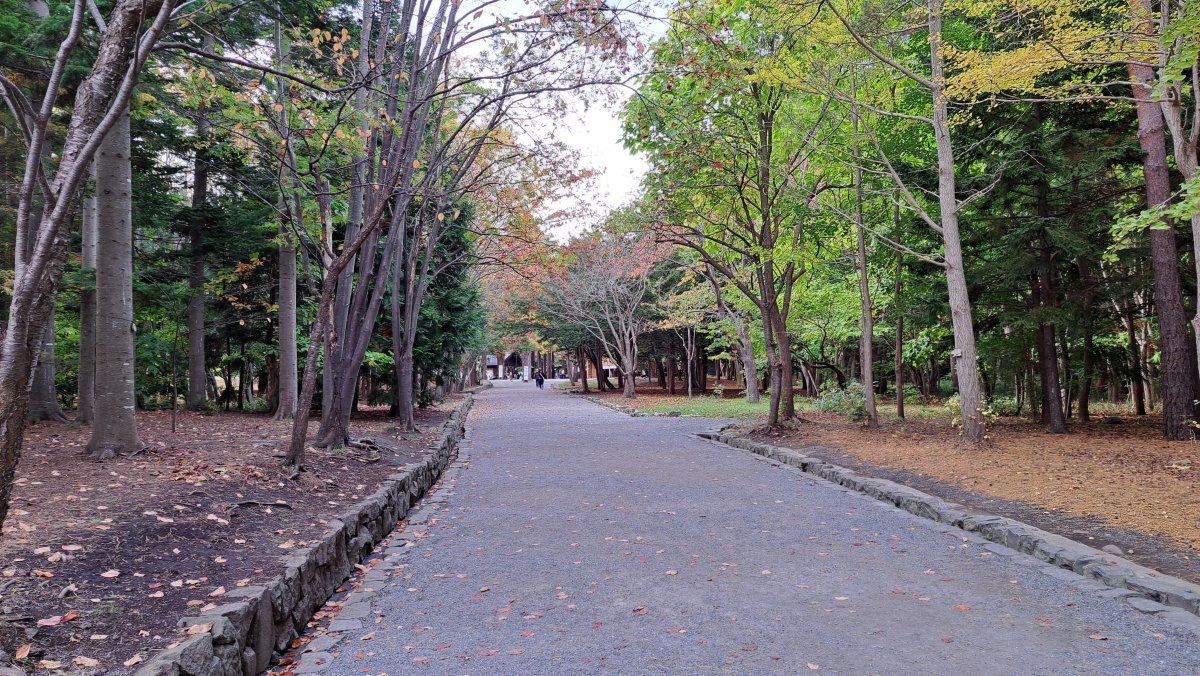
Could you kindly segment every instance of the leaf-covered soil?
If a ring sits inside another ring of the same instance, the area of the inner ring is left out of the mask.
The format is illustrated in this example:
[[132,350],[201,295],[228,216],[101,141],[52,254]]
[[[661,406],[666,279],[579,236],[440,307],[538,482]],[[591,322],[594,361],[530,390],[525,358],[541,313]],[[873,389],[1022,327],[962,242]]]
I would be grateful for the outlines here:
[[80,455],[90,431],[70,424],[40,423],[28,427],[9,516],[0,543],[0,649],[17,658],[18,666],[41,673],[73,669],[79,673],[131,673],[147,655],[180,639],[176,621],[220,602],[226,590],[266,581],[283,571],[278,562],[290,549],[304,546],[323,532],[325,523],[377,489],[389,473],[424,456],[456,402],[451,399],[438,408],[418,412],[419,433],[402,434],[384,410],[365,411],[352,421],[352,439],[373,439],[378,448],[350,448],[325,452],[309,449],[305,470],[296,477],[280,465],[292,425],[262,415],[231,413],[208,415],[180,412],[176,434],[171,432],[170,412],[145,412],[138,415],[139,432],[148,449],[134,456],[96,463]]
[[[873,476],[887,478],[982,511],[1004,515],[1097,547],[1115,543],[1132,561],[1200,583],[1200,447],[1192,442],[1164,442],[1159,416],[1119,416],[1121,424],[1072,423],[1068,435],[1049,435],[1041,425],[1024,418],[1001,418],[989,432],[989,442],[980,448],[962,442],[946,414],[929,407],[916,408],[904,423],[887,413],[881,413],[881,427],[872,431],[841,416],[803,409],[803,421],[795,429],[766,432],[749,422],[741,429],[775,445],[805,447],[805,452]],[[658,410],[668,401],[686,410],[688,399],[639,385],[639,398],[622,400],[618,391],[602,394],[625,405]]]

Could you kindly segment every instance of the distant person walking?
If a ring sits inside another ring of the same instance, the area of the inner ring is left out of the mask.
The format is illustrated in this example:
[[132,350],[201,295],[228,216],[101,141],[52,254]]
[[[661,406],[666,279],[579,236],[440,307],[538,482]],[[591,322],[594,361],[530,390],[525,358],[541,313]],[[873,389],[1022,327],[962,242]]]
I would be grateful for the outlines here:
[[539,389],[544,389],[545,377],[544,373],[539,369],[535,373],[534,379],[536,384]]

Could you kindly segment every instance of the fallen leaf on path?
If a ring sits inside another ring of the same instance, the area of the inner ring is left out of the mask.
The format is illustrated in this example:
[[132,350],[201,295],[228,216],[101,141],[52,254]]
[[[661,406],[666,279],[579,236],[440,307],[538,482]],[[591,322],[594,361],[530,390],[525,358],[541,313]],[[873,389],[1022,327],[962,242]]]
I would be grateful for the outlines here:
[[27,643],[22,645],[18,648],[14,654],[14,658],[19,660],[24,659],[28,657],[32,648],[32,645]]
[[967,605],[963,604],[959,604],[955,606],[957,610],[962,611],[970,611],[971,607]]
[[670,633],[686,633],[686,629],[679,627],[669,627],[665,630]]
[[819,670],[819,665],[809,662],[811,663],[807,663],[807,667],[811,670]]
[[96,667],[99,665],[99,661],[95,659],[84,656],[78,656],[74,658],[73,663],[78,666],[87,667]]
[[142,655],[138,654],[123,662],[123,666],[129,667],[133,666],[143,661]]
[[222,596],[226,593],[226,589],[222,586],[219,587],[208,594],[209,597],[217,597]]
[[508,651],[509,656],[510,655],[520,655],[525,653],[526,651],[523,649],[514,649]]
[[40,669],[58,669],[64,665],[60,662],[49,660],[42,660],[37,663],[37,667]]
[[203,623],[199,624],[195,624],[190,626],[185,630],[185,634],[190,635],[196,635],[209,632],[213,627],[213,623]]
[[1099,634],[1089,634],[1088,638],[1093,640],[1104,641],[1109,640],[1107,636]]
[[750,644],[741,646],[742,651],[752,652],[758,650],[758,645],[754,644]]
[[110,569],[100,574],[101,577],[106,578],[115,578],[120,575],[120,571],[116,569]]

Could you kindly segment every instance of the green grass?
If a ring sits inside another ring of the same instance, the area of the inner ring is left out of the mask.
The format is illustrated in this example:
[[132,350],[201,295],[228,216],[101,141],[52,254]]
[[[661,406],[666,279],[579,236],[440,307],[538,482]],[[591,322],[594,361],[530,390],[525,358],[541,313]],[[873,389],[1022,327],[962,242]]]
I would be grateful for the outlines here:
[[759,403],[752,404],[743,399],[722,399],[710,396],[697,396],[690,399],[678,399],[660,402],[650,398],[634,403],[639,408],[650,413],[666,413],[677,411],[681,414],[702,417],[748,419],[768,413],[769,400],[764,396]]
[[[566,381],[552,385],[553,389],[567,390],[576,387],[581,387],[579,380],[573,385],[568,379]],[[593,378],[588,380],[589,388],[598,389],[598,384],[596,379]]]

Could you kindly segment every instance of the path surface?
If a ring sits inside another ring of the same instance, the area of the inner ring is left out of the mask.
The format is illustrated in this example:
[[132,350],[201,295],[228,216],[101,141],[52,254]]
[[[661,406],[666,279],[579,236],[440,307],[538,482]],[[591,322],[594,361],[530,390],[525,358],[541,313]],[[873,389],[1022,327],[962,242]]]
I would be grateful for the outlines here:
[[1137,611],[1093,582],[1054,578],[1036,561],[913,516],[750,454],[688,436],[714,426],[710,419],[631,418],[565,394],[501,381],[477,399],[463,453],[466,465],[443,491],[424,537],[408,551],[397,574],[384,583],[360,630],[347,632],[334,661],[317,671],[329,674],[817,673],[878,674],[1200,674],[1200,643],[1191,631]]

